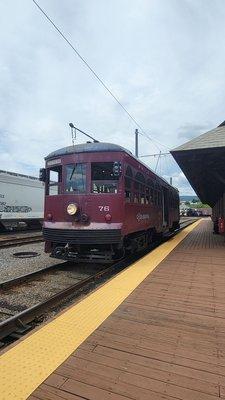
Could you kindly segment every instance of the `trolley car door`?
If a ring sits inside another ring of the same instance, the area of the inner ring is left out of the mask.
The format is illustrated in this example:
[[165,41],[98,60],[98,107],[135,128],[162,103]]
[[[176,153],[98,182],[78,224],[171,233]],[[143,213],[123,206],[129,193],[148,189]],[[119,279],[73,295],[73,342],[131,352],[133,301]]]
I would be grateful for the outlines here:
[[164,227],[168,226],[169,222],[169,212],[168,195],[168,189],[167,189],[163,187],[162,197],[162,205],[163,221],[163,225]]

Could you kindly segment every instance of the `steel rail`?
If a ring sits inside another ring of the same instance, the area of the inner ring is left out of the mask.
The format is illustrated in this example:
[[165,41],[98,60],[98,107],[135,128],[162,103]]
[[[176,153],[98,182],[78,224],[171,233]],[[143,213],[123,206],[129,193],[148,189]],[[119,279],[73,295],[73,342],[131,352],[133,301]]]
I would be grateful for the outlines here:
[[45,300],[5,320],[0,323],[0,339],[2,339],[7,336],[8,336],[14,332],[22,330],[26,330],[26,325],[31,322],[36,318],[42,315],[51,308],[56,306],[63,300],[68,300],[69,296],[77,297],[78,293],[73,293],[88,287],[104,276],[111,273],[116,269],[120,270],[123,266],[121,261],[119,266],[117,263],[97,273],[74,284]]
[[153,250],[161,244],[167,241],[173,237],[187,226],[195,222],[196,220],[182,222],[182,227],[171,233],[162,240],[153,243],[145,250],[120,261],[103,270],[64,289],[47,299],[15,315],[1,322],[0,323],[0,339],[3,339],[13,334],[15,338],[19,338],[23,334],[30,330],[31,326],[26,325],[33,321],[58,305],[62,301],[68,301],[71,297],[75,298],[79,296],[81,289],[83,293],[88,291],[90,287],[95,285],[98,280],[112,276],[114,271],[119,272],[123,269],[129,266],[129,264],[136,261]]
[[66,267],[70,265],[70,262],[66,262],[58,264],[57,264],[46,267],[23,275],[21,275],[12,279],[0,282],[0,289],[4,289],[9,288],[18,284],[27,282],[28,281],[34,277],[58,268],[63,267],[61,268]]
[[19,237],[15,238],[3,239],[5,240],[0,239],[0,248],[4,248],[16,246],[28,244],[38,242],[40,242],[44,240],[42,235],[37,236],[37,235],[35,236],[25,237],[17,238]]

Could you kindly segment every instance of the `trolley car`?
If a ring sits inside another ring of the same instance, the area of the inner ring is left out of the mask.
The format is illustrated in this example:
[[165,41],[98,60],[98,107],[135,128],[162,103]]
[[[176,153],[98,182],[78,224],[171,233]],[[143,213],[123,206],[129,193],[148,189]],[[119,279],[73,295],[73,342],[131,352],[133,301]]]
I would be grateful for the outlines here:
[[86,143],[59,149],[49,154],[46,158],[46,168],[40,169],[40,180],[45,182],[45,206],[43,230],[46,251],[56,258],[79,262],[83,261],[96,262],[110,262],[120,259],[127,252],[131,253],[139,251],[146,247],[159,236],[176,229],[179,225],[179,196],[178,191],[136,158],[126,149],[118,145],[105,143]]

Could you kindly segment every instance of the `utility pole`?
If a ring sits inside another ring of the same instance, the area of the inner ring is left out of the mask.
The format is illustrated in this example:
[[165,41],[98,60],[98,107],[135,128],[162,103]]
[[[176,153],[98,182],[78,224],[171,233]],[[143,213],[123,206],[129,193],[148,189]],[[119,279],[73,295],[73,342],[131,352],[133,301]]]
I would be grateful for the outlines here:
[[172,177],[170,177],[170,184],[172,187]]
[[138,129],[135,129],[135,155],[138,159]]

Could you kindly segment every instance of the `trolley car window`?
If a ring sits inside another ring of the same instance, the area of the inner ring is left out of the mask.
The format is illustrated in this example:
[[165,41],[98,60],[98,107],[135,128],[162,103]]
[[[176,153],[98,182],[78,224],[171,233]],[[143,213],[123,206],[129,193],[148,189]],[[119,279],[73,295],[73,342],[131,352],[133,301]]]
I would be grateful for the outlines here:
[[146,204],[149,204],[150,202],[150,189],[147,185],[146,187]]
[[86,192],[86,164],[79,163],[75,163],[77,164],[66,165],[66,192],[74,192],[78,194]]
[[62,166],[56,166],[48,169],[48,179],[47,190],[46,195],[56,195],[60,194],[61,190],[62,174]]
[[132,179],[133,175],[132,170],[130,166],[128,166],[126,170],[125,175],[131,177]]
[[130,177],[125,177],[125,196],[126,202],[130,203],[131,201],[131,193],[132,185],[132,181]]
[[134,202],[137,203],[145,204],[145,179],[143,174],[139,172],[137,172],[135,176],[134,187],[135,194],[134,195]]
[[149,197],[150,197],[149,199],[150,203],[153,203],[154,197],[154,188],[153,190],[154,186],[154,183],[152,179],[148,179],[147,184],[147,185],[149,189]]
[[119,175],[114,173],[114,163],[112,162],[107,162],[103,163],[92,163],[91,166],[92,188],[92,193],[117,193],[118,191],[118,185]]
[[141,195],[140,200],[141,204],[145,204],[145,193],[141,193]]
[[125,174],[125,200],[127,203],[131,203],[132,201],[132,176],[133,178],[132,170],[130,166],[127,166],[127,168]]
[[145,183],[145,179],[143,174],[139,172],[138,171],[135,177],[135,180],[137,180],[143,183]]

